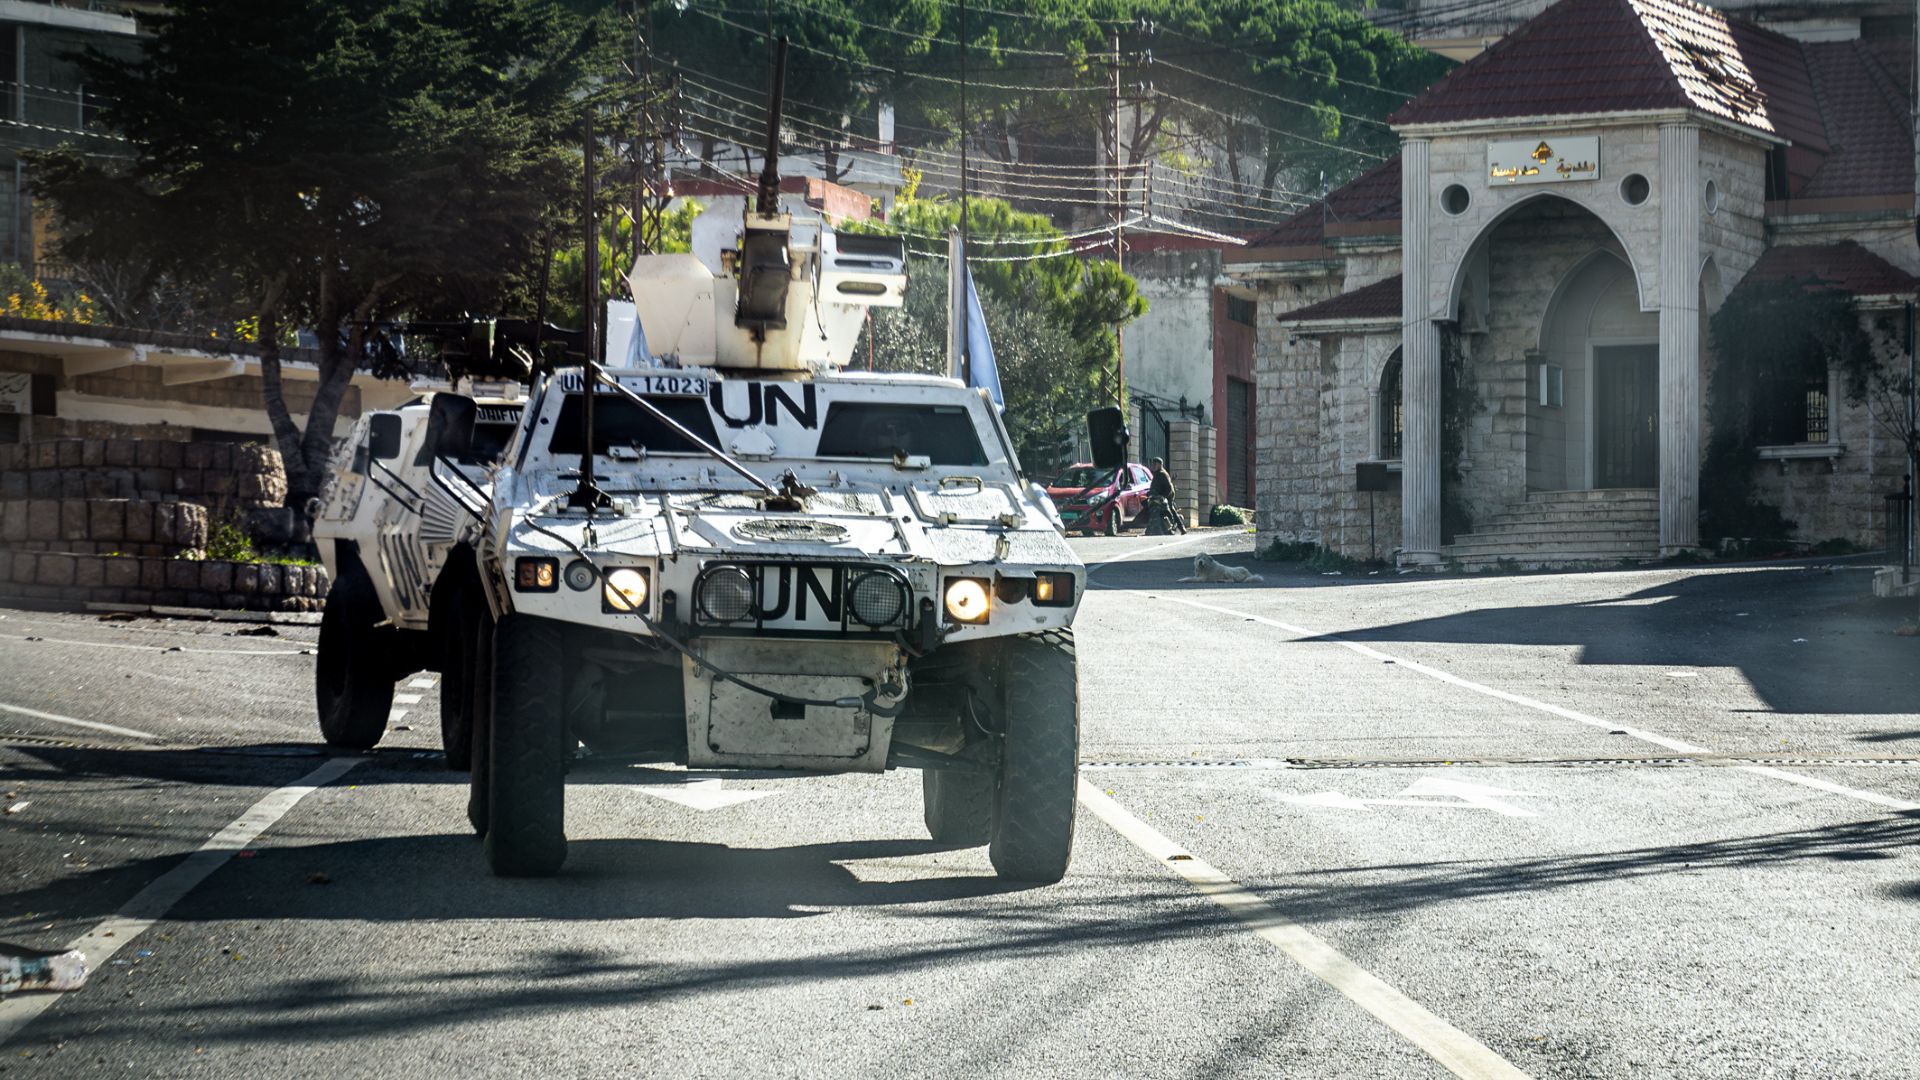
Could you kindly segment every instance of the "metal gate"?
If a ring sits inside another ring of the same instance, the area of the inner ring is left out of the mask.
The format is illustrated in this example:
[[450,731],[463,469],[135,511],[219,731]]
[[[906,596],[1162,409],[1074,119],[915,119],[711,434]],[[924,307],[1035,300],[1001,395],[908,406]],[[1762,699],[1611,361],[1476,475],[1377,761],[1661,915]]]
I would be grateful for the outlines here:
[[1251,385],[1243,380],[1228,378],[1226,382],[1226,464],[1225,503],[1249,509],[1253,503],[1252,492],[1251,448],[1252,434],[1252,402]]
[[1146,464],[1156,458],[1169,461],[1170,425],[1164,415],[1153,402],[1142,397],[1138,399],[1140,405],[1141,429],[1136,460]]

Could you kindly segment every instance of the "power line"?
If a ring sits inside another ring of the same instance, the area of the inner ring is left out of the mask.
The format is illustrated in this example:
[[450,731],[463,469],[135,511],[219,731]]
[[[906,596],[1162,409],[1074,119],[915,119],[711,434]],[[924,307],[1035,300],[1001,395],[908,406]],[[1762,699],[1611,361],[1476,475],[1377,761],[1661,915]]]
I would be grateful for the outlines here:
[[[869,71],[910,79],[915,78],[951,85],[965,84],[977,88],[1028,93],[1060,93],[1105,92],[1105,88],[1096,86],[1037,86],[995,83],[978,80],[964,80],[914,71],[904,71],[862,61],[851,60],[842,55],[796,42],[790,42],[791,47],[845,63],[852,63]],[[763,39],[771,39],[772,35],[701,7],[691,7],[687,10]]]
[[[787,3],[802,7],[809,12],[837,19],[853,25],[929,44],[937,44],[957,47],[966,47],[959,41],[934,35],[925,35],[864,21],[847,14],[816,6],[803,0],[786,0]],[[992,51],[1014,54],[1068,60],[1074,59],[1070,55],[1054,51],[1029,49],[996,45]],[[721,7],[707,9],[741,15],[762,15],[771,13],[767,11],[745,10]],[[776,8],[780,5],[770,5]]]
[[1349,147],[1341,146],[1296,133],[1273,128],[1166,92],[1156,88],[1154,93],[1175,102],[1216,115],[1240,125],[1260,129],[1278,137],[1308,143],[1326,149],[1342,152],[1377,161],[1385,160],[1385,156]]
[[1202,79],[1246,93],[1309,109],[1331,108],[1333,112],[1343,118],[1359,123],[1371,124],[1384,129],[1389,128],[1385,122],[1371,118],[1361,116],[1321,104],[1307,102],[1247,86],[1168,62],[1152,59],[1150,63],[1197,78]]
[[[1212,50],[1223,50],[1236,53],[1258,63],[1284,65],[1294,74],[1312,78],[1327,78],[1337,83],[1375,91],[1404,99],[1410,99],[1417,95],[1387,88],[1379,84],[1347,78],[1334,74],[1309,71],[1302,71],[1287,58],[1278,56],[1262,56],[1234,45],[1212,41],[1182,32],[1170,27],[1159,27],[1165,32],[1183,39],[1207,46]],[[1208,55],[1204,52],[1196,50],[1189,53],[1181,53],[1176,55]],[[1274,40],[1275,45],[1283,43]]]

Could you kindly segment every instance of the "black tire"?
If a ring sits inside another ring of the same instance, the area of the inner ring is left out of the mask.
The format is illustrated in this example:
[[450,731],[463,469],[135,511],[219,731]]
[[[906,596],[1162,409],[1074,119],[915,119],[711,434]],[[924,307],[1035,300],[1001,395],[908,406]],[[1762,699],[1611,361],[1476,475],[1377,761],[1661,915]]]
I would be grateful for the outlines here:
[[384,616],[371,582],[357,566],[345,570],[329,591],[320,630],[315,671],[316,703],[322,736],[330,746],[353,750],[367,750],[377,745],[386,731],[394,693],[391,631],[376,628]]
[[[442,650],[440,698],[440,724],[446,765],[450,770],[463,771],[470,769],[473,735],[473,715],[477,698],[491,693],[491,688],[481,684],[476,677],[478,637],[474,625],[486,616],[485,603],[471,589],[463,588],[445,609],[446,624],[438,628]],[[462,580],[445,582],[441,587],[465,586],[472,583]]]
[[539,877],[557,873],[565,859],[564,778],[571,746],[564,717],[565,673],[561,624],[525,615],[508,615],[497,623],[494,635],[493,706],[489,722],[486,853],[496,877]]
[[491,616],[483,612],[472,628],[475,641],[471,725],[471,759],[468,819],[477,837],[486,837],[489,821],[491,716],[493,704],[494,630]]
[[1121,519],[1122,509],[1116,502],[1109,510],[1102,530],[1105,536],[1112,537],[1118,535],[1122,529]]
[[1077,661],[1072,630],[1066,627],[1005,640],[998,675],[1003,742],[994,802],[989,857],[1000,878],[1049,884],[1063,878],[1071,857],[1076,805],[1079,713]]
[[939,843],[961,846],[976,846],[988,843],[991,838],[995,777],[992,772],[928,769],[922,771],[925,824],[932,838]]

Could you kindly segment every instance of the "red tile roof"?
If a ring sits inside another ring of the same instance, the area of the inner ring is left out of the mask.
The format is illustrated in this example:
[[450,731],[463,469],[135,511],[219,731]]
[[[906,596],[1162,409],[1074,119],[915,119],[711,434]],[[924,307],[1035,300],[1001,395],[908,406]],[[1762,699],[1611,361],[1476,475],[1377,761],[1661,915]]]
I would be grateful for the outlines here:
[[1898,294],[1909,295],[1920,289],[1920,279],[1896,267],[1853,240],[1833,244],[1775,246],[1766,250],[1741,282],[1802,281],[1812,288],[1837,289],[1858,296]]
[[1317,246],[1324,242],[1326,233],[1322,226],[1353,222],[1393,222],[1399,220],[1401,212],[1400,158],[1396,156],[1369,169],[1326,196],[1324,214],[1321,202],[1317,202],[1266,233],[1249,238],[1250,247]]
[[1777,33],[1728,18],[1723,12],[1685,0],[1562,0],[1448,75],[1389,118],[1390,124],[1403,125],[1506,117],[1568,115],[1660,109],[1689,108],[1800,142],[1813,140],[1825,148],[1799,43]]
[[1802,47],[1826,138],[1817,143],[1795,136],[1795,142],[1824,152],[1810,154],[1799,145],[1789,150],[1790,168],[1796,175],[1791,191],[1794,198],[1818,198],[1889,194],[1911,194],[1914,190],[1914,149],[1909,125],[1907,92],[1913,61],[1911,39],[1809,43]]
[[1400,318],[1402,310],[1402,276],[1396,274],[1371,285],[1280,315],[1277,320],[1284,323],[1304,323],[1343,320]]

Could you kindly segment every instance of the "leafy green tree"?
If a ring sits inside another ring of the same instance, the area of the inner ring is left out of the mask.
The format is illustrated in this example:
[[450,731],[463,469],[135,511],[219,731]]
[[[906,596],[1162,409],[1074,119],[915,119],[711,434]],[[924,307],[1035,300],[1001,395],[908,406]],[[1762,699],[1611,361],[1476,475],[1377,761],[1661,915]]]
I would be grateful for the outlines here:
[[[1114,327],[1145,314],[1146,306],[1133,281],[1110,260],[1083,261],[1069,252],[1068,243],[1043,215],[1018,212],[999,200],[974,198],[968,205],[968,226],[975,253],[973,276],[994,348],[1006,404],[1006,420],[1025,467],[1044,475],[1065,461],[1087,410],[1109,396],[1102,383],[1119,356]],[[876,311],[859,352],[870,350],[875,369],[946,373],[947,273],[943,255],[947,230],[960,221],[959,204],[945,199],[907,199],[897,202],[888,222],[869,227],[907,236],[913,265],[903,308]],[[994,257],[1052,256],[1018,261],[986,261]]]
[[[258,318],[267,411],[287,466],[291,505],[299,507],[321,487],[336,421],[369,322],[401,312],[429,316],[496,311],[518,273],[533,261],[551,207],[567,199],[576,186],[581,90],[603,63],[595,23],[544,0],[284,0],[267,19],[250,0],[179,0],[152,23],[157,33],[138,64],[93,57],[86,63],[88,85],[102,94],[105,126],[128,139],[129,161],[58,153],[41,162],[37,191],[58,213],[65,252],[77,263],[126,259],[153,267],[153,276],[190,284],[218,308]],[[288,409],[278,348],[286,327],[310,327],[318,337],[318,383],[303,431]]]

